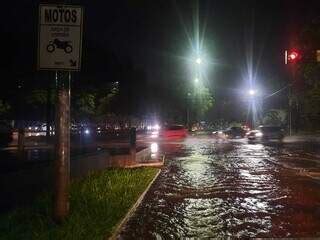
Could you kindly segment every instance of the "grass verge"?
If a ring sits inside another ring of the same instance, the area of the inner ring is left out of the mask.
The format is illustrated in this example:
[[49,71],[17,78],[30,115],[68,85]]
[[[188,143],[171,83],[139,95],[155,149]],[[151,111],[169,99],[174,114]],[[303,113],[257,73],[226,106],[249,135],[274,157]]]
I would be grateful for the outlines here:
[[139,197],[157,173],[158,169],[148,168],[141,168],[137,169],[109,169],[98,173],[94,173],[82,180],[72,182],[70,190],[70,215],[66,221],[60,225],[55,224],[51,219],[52,213],[52,195],[48,193],[44,194],[36,200],[32,207],[24,208],[20,208],[0,217],[0,239],[98,239],[102,239],[111,235],[116,226]]

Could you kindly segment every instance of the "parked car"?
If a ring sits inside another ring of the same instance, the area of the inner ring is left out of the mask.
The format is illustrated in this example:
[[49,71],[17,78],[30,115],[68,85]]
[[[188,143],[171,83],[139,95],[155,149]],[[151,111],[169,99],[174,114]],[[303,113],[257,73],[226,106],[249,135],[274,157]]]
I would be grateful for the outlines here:
[[0,146],[5,146],[12,141],[13,137],[13,130],[9,123],[3,120],[0,120]]
[[166,138],[183,138],[187,136],[188,132],[186,128],[182,125],[169,125],[171,126],[167,126],[162,129],[160,133],[160,136]]
[[262,141],[275,140],[279,140],[281,141],[284,137],[284,129],[280,127],[276,126],[260,126],[257,130],[253,130],[247,133],[247,137],[249,141],[253,141],[255,140]]

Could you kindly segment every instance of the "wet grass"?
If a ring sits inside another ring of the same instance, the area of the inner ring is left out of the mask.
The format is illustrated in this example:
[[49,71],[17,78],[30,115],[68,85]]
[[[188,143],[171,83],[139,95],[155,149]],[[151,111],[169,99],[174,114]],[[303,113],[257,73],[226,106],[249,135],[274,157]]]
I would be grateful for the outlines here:
[[70,215],[66,221],[60,225],[55,224],[51,219],[52,213],[52,195],[48,193],[44,194],[36,200],[32,207],[20,208],[0,217],[0,239],[85,239],[103,239],[110,235],[120,221],[146,188],[157,172],[157,169],[147,168],[141,168],[139,169],[118,169],[106,170],[98,173],[94,173],[82,180],[72,182],[70,190]]

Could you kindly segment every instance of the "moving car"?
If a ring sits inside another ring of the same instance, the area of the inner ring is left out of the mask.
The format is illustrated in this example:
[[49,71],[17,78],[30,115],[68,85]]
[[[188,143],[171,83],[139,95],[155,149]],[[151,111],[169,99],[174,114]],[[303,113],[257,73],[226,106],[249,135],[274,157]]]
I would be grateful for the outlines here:
[[228,129],[224,131],[224,135],[225,134],[227,138],[244,138],[246,134],[246,131],[241,127],[232,127],[228,128]]
[[183,138],[187,136],[187,129],[182,125],[169,125],[171,126],[166,126],[162,131],[161,129],[160,135],[161,137],[170,138]]
[[249,141],[260,140],[264,141],[273,140],[279,140],[281,141],[284,137],[284,129],[278,126],[260,126],[257,130],[253,130],[247,133],[247,137]]

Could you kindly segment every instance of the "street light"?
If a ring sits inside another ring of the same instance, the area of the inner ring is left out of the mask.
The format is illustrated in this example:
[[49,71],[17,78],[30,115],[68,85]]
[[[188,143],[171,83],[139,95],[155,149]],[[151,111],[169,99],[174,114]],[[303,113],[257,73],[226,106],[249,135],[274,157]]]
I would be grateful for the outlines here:
[[196,60],[196,62],[199,66],[202,62],[202,60],[199,56]]
[[199,83],[199,78],[195,78],[194,81],[196,84]]
[[250,96],[252,96],[256,95],[257,91],[256,93],[256,90],[252,89],[250,89],[248,93],[249,93]]

